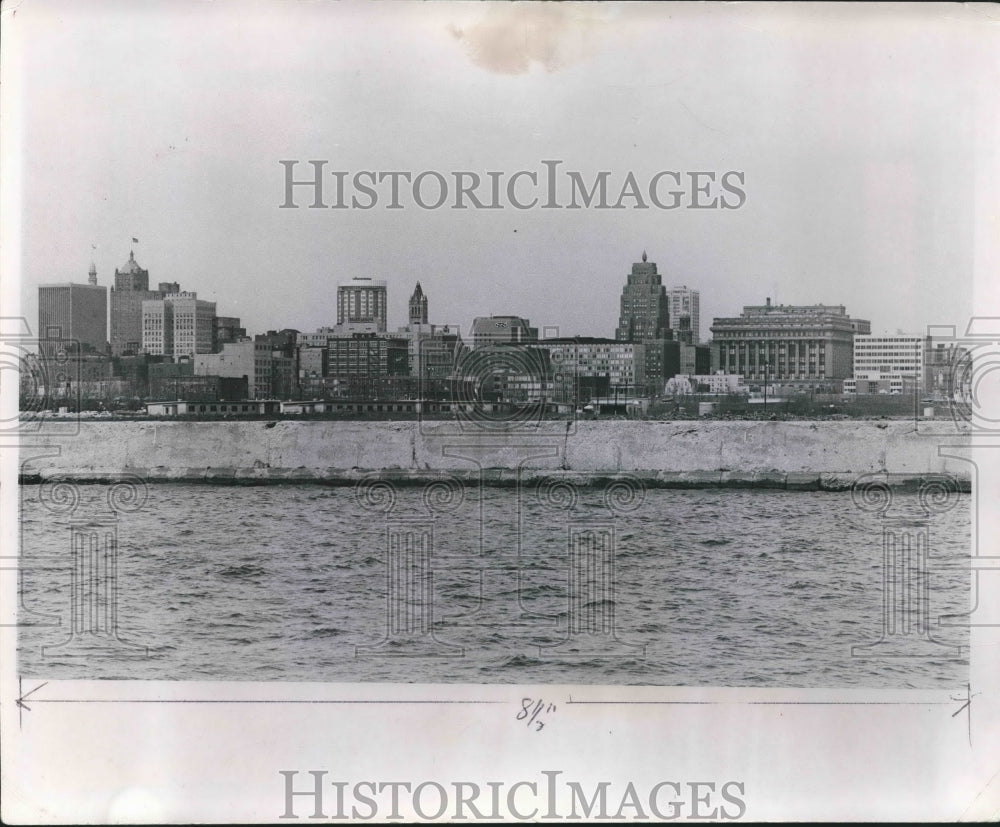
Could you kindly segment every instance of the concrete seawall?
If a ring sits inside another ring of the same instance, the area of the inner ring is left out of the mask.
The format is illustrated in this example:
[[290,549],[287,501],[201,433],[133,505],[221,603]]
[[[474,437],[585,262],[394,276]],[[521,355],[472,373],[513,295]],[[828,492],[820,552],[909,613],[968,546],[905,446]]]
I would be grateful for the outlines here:
[[183,422],[168,421],[81,422],[77,435],[58,437],[33,436],[23,439],[21,481],[29,483],[55,478],[104,483],[130,474],[151,481],[202,482],[224,484],[314,483],[347,486],[374,474],[401,484],[419,484],[447,475],[473,484],[514,485],[519,480],[562,475],[584,485],[622,477],[637,477],[650,487],[758,487],[809,490],[845,490],[861,475],[874,474],[892,485],[915,488],[927,477],[948,474],[969,490],[970,464],[939,453],[939,446],[967,443],[950,422],[921,424],[919,432],[912,421],[658,422],[634,421],[543,422],[534,427],[494,429],[448,422],[281,421]]

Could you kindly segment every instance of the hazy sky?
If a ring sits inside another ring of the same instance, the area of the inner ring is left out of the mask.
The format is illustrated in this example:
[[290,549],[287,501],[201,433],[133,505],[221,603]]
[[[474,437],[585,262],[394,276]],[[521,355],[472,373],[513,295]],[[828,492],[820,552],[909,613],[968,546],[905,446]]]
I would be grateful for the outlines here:
[[[239,315],[251,333],[284,326],[307,330],[335,322],[336,284],[358,274],[389,280],[390,328],[405,323],[407,298],[418,278],[429,296],[431,321],[468,326],[474,316],[506,312],[572,334],[613,336],[625,275],[645,248],[668,284],[684,284],[701,290],[703,338],[713,316],[736,315],[744,303],[841,303],[880,330],[920,331],[928,323],[962,324],[971,312],[977,168],[995,163],[998,63],[996,10],[965,6],[802,6],[386,3],[22,2],[4,24],[19,72],[5,78],[4,93],[15,97],[21,148],[21,311],[34,325],[39,282],[84,281],[92,258],[105,285],[132,248],[153,281],[174,281],[217,303],[219,315]],[[744,172],[746,204],[738,210],[499,210],[405,209],[284,210],[284,159],[328,159],[328,169],[390,171],[543,171],[540,161],[554,159],[588,179],[610,170],[613,198],[630,170],[643,183],[659,170]]]

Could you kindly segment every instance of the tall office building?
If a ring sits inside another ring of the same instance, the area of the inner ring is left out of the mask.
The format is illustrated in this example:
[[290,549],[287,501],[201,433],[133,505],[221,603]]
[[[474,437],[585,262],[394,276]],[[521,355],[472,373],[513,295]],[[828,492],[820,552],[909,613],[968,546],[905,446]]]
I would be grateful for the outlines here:
[[[666,291],[668,303],[669,318],[673,321],[674,338],[689,344],[698,344],[700,340],[700,295],[699,291],[691,289],[685,285],[672,287]],[[689,335],[682,336],[678,333],[682,328],[691,331]],[[690,323],[682,326],[681,322],[686,316]]]
[[161,299],[147,299],[142,302],[141,309],[141,326],[142,332],[140,346],[140,352],[155,356],[173,356],[173,306]]
[[134,257],[134,251],[130,251],[129,259],[122,268],[115,270],[115,283],[111,290],[111,312],[110,316],[111,342],[111,351],[113,356],[131,355],[137,354],[142,350],[143,332],[143,301],[162,299],[166,295],[180,292],[179,283],[161,282],[156,290],[149,290],[149,271],[141,268]]
[[387,283],[382,280],[375,280],[369,277],[356,277],[338,286],[337,299],[337,317],[338,325],[374,325],[376,332],[383,333],[387,331]]
[[135,259],[134,251],[130,251],[129,259],[121,269],[115,268],[115,282],[114,289],[126,291],[143,291],[149,289],[149,274],[147,270],[140,267]]
[[167,294],[164,298],[145,300],[142,304],[142,351],[149,354],[169,356],[173,358],[210,353],[214,350],[216,303],[197,299],[197,294],[192,292]]
[[766,377],[772,381],[816,384],[838,382],[853,375],[854,335],[870,333],[870,321],[849,318],[844,306],[811,305],[807,306],[773,305],[768,297],[765,306],[744,306],[741,317],[714,319],[711,328],[713,335],[713,349],[717,349],[719,366],[724,372],[743,375],[746,380],[762,381]]
[[87,284],[73,283],[41,284],[38,289],[38,329],[41,340],[72,340],[79,342],[81,350],[104,354],[107,349],[107,315],[108,311],[107,288],[96,284],[96,269],[91,265]]
[[164,301],[173,306],[174,339],[173,337],[174,358],[212,352],[214,348],[216,303],[197,299],[196,293],[182,292],[165,296]]
[[667,296],[655,263],[649,261],[644,250],[640,261],[633,264],[620,300],[620,318],[615,337],[616,341],[642,343],[644,364],[641,371],[636,372],[645,378],[645,385],[641,390],[645,395],[654,396],[663,392],[666,381],[678,372],[680,366],[679,345],[673,340]]
[[645,250],[642,254],[642,261],[633,264],[620,300],[620,318],[615,338],[619,341],[640,341],[648,339],[670,339],[669,312],[666,293],[655,263],[648,262]]

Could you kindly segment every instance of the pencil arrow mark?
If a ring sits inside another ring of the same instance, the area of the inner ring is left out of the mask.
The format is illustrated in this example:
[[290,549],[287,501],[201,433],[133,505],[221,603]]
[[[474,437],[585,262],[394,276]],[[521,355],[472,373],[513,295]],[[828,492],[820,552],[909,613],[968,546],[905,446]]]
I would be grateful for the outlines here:
[[966,712],[969,745],[972,745],[971,709],[972,705],[972,699],[982,693],[980,692],[972,693],[970,683],[966,687],[966,692],[964,696],[951,696],[951,700],[964,702],[956,711],[952,713],[951,717],[954,718],[964,711]]
[[23,691],[22,678],[18,677],[18,684],[19,696],[15,699],[15,703],[18,709],[19,717],[19,730],[23,725],[23,711],[32,711],[26,702],[28,698],[40,689],[44,687],[49,682],[44,682],[25,693]]

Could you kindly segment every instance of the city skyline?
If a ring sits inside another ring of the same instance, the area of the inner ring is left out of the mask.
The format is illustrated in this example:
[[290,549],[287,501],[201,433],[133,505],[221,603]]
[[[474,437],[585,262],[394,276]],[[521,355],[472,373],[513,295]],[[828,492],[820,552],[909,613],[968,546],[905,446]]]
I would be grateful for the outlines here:
[[[880,329],[919,332],[929,324],[964,324],[972,310],[977,190],[974,172],[986,151],[990,88],[970,82],[988,42],[935,40],[932,16],[911,8],[757,10],[743,6],[676,7],[668,18],[652,7],[434,6],[426,9],[263,5],[236,17],[222,4],[188,6],[187,15],[153,2],[124,15],[118,4],[43,2],[23,10],[22,72],[8,77],[12,114],[20,119],[20,289],[5,295],[6,308],[34,321],[37,284],[84,278],[92,257],[103,280],[123,261],[130,236],[154,279],[187,283],[255,331],[286,326],[315,330],[333,318],[334,284],[359,275],[400,284],[389,303],[390,329],[405,323],[407,294],[417,280],[435,303],[435,318],[466,327],[477,314],[513,313],[566,334],[611,333],[621,280],[642,248],[659,264],[665,286],[685,284],[702,292],[701,324],[767,298],[786,304],[842,303]],[[328,159],[331,170],[544,171],[543,161],[556,158],[588,180],[607,169],[615,194],[629,173],[646,182],[660,170],[744,173],[746,203],[730,210],[457,209],[284,210],[284,159]],[[833,48],[826,41],[850,13],[851,39]],[[520,26],[531,34],[526,53],[508,33]],[[983,113],[983,118],[941,118],[950,110]]]
[[[293,322],[280,324],[273,319],[265,319],[261,325],[252,327],[241,317],[248,335],[270,331],[293,329],[303,333],[310,333],[339,324],[337,293],[346,285],[370,282],[383,285],[387,295],[387,322],[383,334],[406,326],[410,318],[410,301],[415,287],[420,285],[421,278],[416,278],[411,289],[399,284],[400,294],[395,293],[393,280],[375,275],[346,277],[335,283],[330,318],[314,327],[297,325]],[[471,340],[473,324],[476,319],[494,316],[518,316],[532,320],[530,313],[518,312],[521,304],[529,304],[531,299],[508,299],[508,304],[496,309],[483,310],[469,309],[459,321],[447,321],[434,317],[434,297],[421,288],[421,296],[425,304],[429,304],[432,324],[455,326]],[[556,332],[553,325],[536,325],[541,332],[549,328],[548,336],[591,336],[615,338],[619,325],[621,289],[628,281],[629,273],[625,272],[617,286],[615,307],[608,310],[610,323],[596,330],[590,329],[571,332],[561,328]],[[765,300],[775,306],[788,305],[825,305],[831,307],[847,304],[850,313],[849,302],[844,300],[825,302],[803,302],[779,301],[774,296],[765,296],[759,301],[752,301],[723,315],[709,317],[702,321],[700,343],[707,344],[713,341],[709,327],[717,320],[735,316],[747,306],[761,305]],[[88,281],[62,280],[41,283],[38,287],[70,284],[94,286],[105,287],[111,296],[116,268],[113,268],[111,284],[101,284],[101,270],[92,261],[88,271]],[[915,335],[923,334],[927,329],[907,330],[884,320],[872,319],[872,330],[877,333]],[[697,285],[673,284],[665,280],[662,284],[668,294],[680,290],[701,293]],[[238,299],[230,297],[216,299],[217,291],[204,291],[199,288],[193,292],[212,296],[216,305],[238,304]],[[655,268],[659,263],[644,249],[631,266],[648,264]],[[669,330],[676,336],[678,318],[669,310]],[[135,253],[138,243],[132,243],[128,262],[138,263]],[[722,304],[710,295],[708,303],[712,305]],[[152,279],[156,274],[146,268],[142,268]]]

